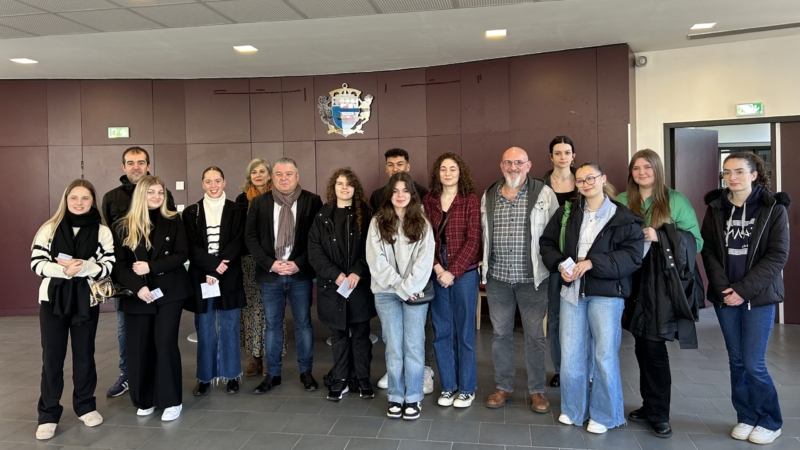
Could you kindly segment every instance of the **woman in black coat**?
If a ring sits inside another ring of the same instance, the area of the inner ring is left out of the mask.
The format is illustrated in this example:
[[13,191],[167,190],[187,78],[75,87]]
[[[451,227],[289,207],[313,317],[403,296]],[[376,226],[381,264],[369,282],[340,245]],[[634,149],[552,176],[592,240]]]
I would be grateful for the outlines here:
[[[358,387],[361,398],[374,398],[374,393],[369,379],[372,354],[369,320],[377,315],[370,286],[370,274],[366,259],[365,246],[371,212],[359,180],[354,172],[348,168],[336,170],[328,182],[326,203],[317,215],[309,234],[308,253],[310,262],[317,274],[318,291],[317,296],[318,318],[332,330],[332,347],[334,362],[331,372],[332,380],[327,399],[333,401],[339,401],[344,393],[349,392],[349,382]],[[346,288],[353,289],[346,298],[336,291],[344,284]],[[351,380],[351,370],[356,378]]]
[[135,294],[120,301],[120,309],[125,315],[126,349],[131,401],[138,409],[137,416],[151,415],[156,407],[163,408],[162,421],[177,420],[182,408],[182,376],[180,352],[178,346],[178,333],[181,315],[185,299],[193,294],[192,286],[184,265],[189,253],[185,230],[179,215],[167,209],[165,199],[166,189],[162,180],[154,176],[145,176],[137,183],[129,212],[114,225],[116,263],[113,271],[118,281]]
[[704,197],[708,206],[702,226],[701,233],[704,240],[702,255],[708,279],[707,297],[714,305],[728,353],[731,376],[731,400],[737,415],[737,423],[731,434],[733,438],[760,444],[772,443],[781,433],[782,417],[777,392],[765,362],[766,353],[775,317],[775,304],[783,302],[785,293],[782,272],[788,258],[790,238],[787,208],[791,202],[787,193],[769,193],[769,180],[764,161],[755,154],[742,152],[729,155],[724,162],[722,176],[728,188],[710,192]]
[[[183,216],[189,247],[189,274],[195,289],[195,295],[186,302],[185,309],[195,313],[195,325],[198,338],[196,384],[193,393],[196,397],[207,393],[214,380],[226,383],[227,394],[237,393],[242,372],[239,341],[241,308],[246,304],[244,291],[241,258],[244,246],[245,207],[226,199],[224,174],[218,167],[212,166],[203,171],[202,184],[205,193],[204,198],[185,209]],[[203,294],[204,283],[208,289],[219,288],[219,295]]]

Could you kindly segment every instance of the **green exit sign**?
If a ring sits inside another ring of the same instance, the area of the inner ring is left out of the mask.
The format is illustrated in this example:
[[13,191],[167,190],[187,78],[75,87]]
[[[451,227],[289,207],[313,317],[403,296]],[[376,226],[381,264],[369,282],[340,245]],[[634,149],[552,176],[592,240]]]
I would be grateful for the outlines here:
[[736,117],[747,116],[764,115],[764,105],[761,101],[757,103],[745,103],[736,105]]
[[123,138],[130,138],[129,131],[129,127],[108,127],[108,139]]

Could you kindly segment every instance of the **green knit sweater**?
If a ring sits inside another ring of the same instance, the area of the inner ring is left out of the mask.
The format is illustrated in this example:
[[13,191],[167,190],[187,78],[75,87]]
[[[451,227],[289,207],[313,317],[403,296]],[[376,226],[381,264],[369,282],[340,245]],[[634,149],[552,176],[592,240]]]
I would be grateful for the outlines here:
[[[697,250],[698,254],[702,249],[703,243],[696,214],[689,200],[682,194],[672,189],[669,189],[670,209],[673,221],[679,230],[688,231],[695,237]],[[646,212],[645,217],[645,226],[649,228],[651,217],[649,211],[653,200],[652,196],[645,200],[641,209]],[[616,200],[624,205],[628,206],[627,192],[622,192],[617,196]]]

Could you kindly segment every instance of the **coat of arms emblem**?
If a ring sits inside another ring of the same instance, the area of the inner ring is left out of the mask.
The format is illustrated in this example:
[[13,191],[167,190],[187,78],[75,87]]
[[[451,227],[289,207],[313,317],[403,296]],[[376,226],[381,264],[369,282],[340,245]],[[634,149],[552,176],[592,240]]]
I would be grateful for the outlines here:
[[328,134],[336,133],[346,137],[356,133],[363,134],[362,126],[370,119],[370,106],[374,98],[372,95],[367,95],[362,99],[360,90],[351,88],[345,83],[341,88],[330,91],[330,97],[320,96],[318,100],[318,108],[322,121],[329,127]]

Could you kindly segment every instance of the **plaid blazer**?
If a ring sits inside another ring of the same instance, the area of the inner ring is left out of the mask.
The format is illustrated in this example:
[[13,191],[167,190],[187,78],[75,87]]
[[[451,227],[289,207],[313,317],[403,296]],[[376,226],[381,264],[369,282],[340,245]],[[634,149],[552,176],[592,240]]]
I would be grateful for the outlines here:
[[[474,194],[463,195],[459,192],[455,198],[447,213],[447,223],[445,228],[447,247],[448,270],[457,278],[461,278],[467,269],[477,265],[481,248],[481,236],[480,205],[478,197]],[[434,234],[436,247],[435,254],[435,264],[442,264],[441,251],[441,239],[438,232],[438,228],[442,221],[441,195],[436,195],[429,193],[423,197],[424,208],[431,225]]]

